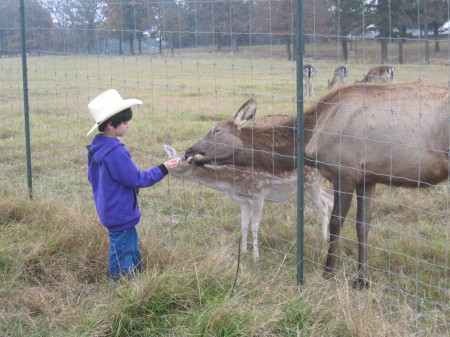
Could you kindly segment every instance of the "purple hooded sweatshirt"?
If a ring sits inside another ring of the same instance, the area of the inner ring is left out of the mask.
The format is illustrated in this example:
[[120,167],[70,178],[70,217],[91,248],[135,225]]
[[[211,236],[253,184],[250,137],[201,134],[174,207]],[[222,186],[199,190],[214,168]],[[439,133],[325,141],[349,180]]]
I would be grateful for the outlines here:
[[116,232],[134,227],[139,222],[141,214],[138,203],[136,189],[143,187],[149,187],[160,181],[168,172],[166,168],[163,164],[154,167],[146,171],[140,171],[132,160],[130,153],[120,141],[114,137],[105,137],[101,134],[97,134],[94,138],[92,142],[88,147],[88,179],[92,186],[94,199],[98,216],[102,224],[111,232]]

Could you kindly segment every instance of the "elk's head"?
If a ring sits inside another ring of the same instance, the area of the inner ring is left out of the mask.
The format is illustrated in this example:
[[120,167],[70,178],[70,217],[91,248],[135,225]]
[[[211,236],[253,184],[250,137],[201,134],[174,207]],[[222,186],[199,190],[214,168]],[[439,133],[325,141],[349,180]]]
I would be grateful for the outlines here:
[[213,164],[223,165],[224,164],[236,164],[235,158],[243,151],[245,151],[247,146],[241,137],[241,127],[248,121],[253,120],[256,113],[256,100],[250,99],[239,108],[232,120],[220,123],[212,128],[203,138],[185,151],[185,158],[193,157],[193,161],[196,165]]

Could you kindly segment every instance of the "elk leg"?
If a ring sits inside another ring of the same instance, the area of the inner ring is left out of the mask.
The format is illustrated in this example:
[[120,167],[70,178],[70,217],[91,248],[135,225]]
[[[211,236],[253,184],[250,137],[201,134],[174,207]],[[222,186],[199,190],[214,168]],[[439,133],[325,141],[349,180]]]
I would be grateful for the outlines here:
[[368,249],[367,244],[372,212],[372,199],[375,189],[375,184],[369,184],[367,183],[356,187],[357,201],[356,227],[358,242],[358,272],[357,279],[353,285],[356,288],[368,286],[367,275],[367,265]]
[[259,224],[261,220],[261,218],[264,202],[264,198],[262,197],[254,197],[252,204],[252,223],[253,245],[253,253],[254,261],[257,261],[259,259],[258,242],[258,236]]
[[350,207],[353,194],[353,189],[350,187],[345,190],[339,189],[339,185],[334,185],[334,204],[331,218],[329,227],[330,231],[330,240],[324,275],[326,277],[332,276],[334,273],[336,265],[337,252],[339,245],[341,228],[344,222],[346,216]]
[[246,202],[242,202],[244,203],[241,203],[241,251],[245,253],[246,251],[247,253],[247,247],[248,229],[250,221],[250,203]]

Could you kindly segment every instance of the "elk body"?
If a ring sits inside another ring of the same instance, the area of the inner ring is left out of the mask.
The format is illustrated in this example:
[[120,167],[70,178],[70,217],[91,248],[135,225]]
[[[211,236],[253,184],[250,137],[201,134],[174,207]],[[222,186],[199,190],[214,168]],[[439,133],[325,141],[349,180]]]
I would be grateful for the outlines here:
[[[251,223],[253,238],[253,256],[255,260],[259,257],[257,236],[263,208],[264,201],[283,202],[295,195],[297,191],[297,172],[293,163],[293,155],[296,138],[291,139],[284,139],[279,145],[285,147],[286,155],[292,163],[286,166],[264,164],[257,158],[253,156],[251,149],[241,151],[246,160],[238,163],[229,162],[219,165],[214,165],[214,160],[209,160],[200,151],[196,152],[192,163],[182,162],[176,169],[171,171],[172,175],[205,185],[214,189],[227,193],[231,199],[241,205],[241,213],[242,251],[247,251],[247,234],[250,221]],[[250,123],[256,112],[256,101],[251,99],[238,110],[233,121],[227,121],[216,126],[204,139],[209,135],[214,138],[219,134],[224,135],[234,127],[234,137],[240,137],[241,142],[250,140],[249,132],[253,133],[255,143],[261,141],[265,142],[267,147],[271,147],[272,135],[284,132],[286,128],[277,124],[289,122],[292,126],[295,122],[296,116],[267,116]],[[304,172],[304,189],[305,197],[311,201],[318,213],[322,214],[322,233],[325,241],[327,235],[327,229],[330,215],[333,204],[333,197],[322,189],[323,179],[317,170],[306,166]],[[172,148],[166,145],[165,150],[169,157],[190,157],[189,151],[180,155]],[[205,145],[212,145],[213,139],[203,141]],[[294,136],[293,130],[291,125],[289,133]],[[208,160],[209,164],[204,165],[203,160]],[[270,161],[277,161],[275,157]]]
[[388,66],[379,66],[377,67],[371,68],[361,81],[355,81],[358,83],[366,83],[385,82],[389,82],[393,81],[394,74],[395,70],[395,68]]
[[[353,84],[331,91],[305,111],[304,124],[305,164],[319,169],[321,175],[332,183],[334,190],[334,203],[330,224],[330,241],[325,270],[326,275],[332,275],[335,269],[341,230],[355,191],[357,196],[356,228],[358,241],[358,272],[355,285],[364,287],[367,283],[367,244],[375,185],[379,183],[393,186],[424,187],[436,184],[449,178],[449,132],[450,90],[446,84],[419,82],[401,82],[368,86],[364,84]],[[282,145],[293,141],[292,135],[295,131],[295,120],[284,123],[285,131],[274,134],[265,141],[254,141],[242,136],[234,124],[228,124],[226,128],[211,131],[205,138],[186,151],[186,155],[193,156],[200,154],[198,160],[202,163],[228,164],[234,161],[237,166],[248,156],[257,162],[268,171],[275,170],[279,167],[294,166],[291,158],[287,156]],[[288,151],[292,155],[292,143]]]
[[327,90],[328,89],[329,91],[336,83],[339,85],[345,85],[347,80],[348,70],[348,68],[344,66],[339,66],[341,67],[337,67],[334,71],[334,74],[332,80],[328,80]]
[[304,91],[306,96],[314,96],[314,90],[316,75],[317,71],[316,70],[312,65],[308,64],[303,66],[303,85]]
[[415,187],[424,187],[436,184],[449,177],[449,131],[450,91],[447,85],[421,82],[403,82],[403,83],[368,86],[361,84],[350,85],[331,92],[320,99],[320,102],[305,111],[305,164],[317,167],[322,175],[332,183],[334,190],[334,206],[330,223],[330,242],[326,265],[326,273],[331,273],[335,270],[341,228],[350,206],[354,191],[357,196],[357,207],[356,228],[359,248],[357,285],[367,285],[367,243],[375,185],[379,183],[392,186]]

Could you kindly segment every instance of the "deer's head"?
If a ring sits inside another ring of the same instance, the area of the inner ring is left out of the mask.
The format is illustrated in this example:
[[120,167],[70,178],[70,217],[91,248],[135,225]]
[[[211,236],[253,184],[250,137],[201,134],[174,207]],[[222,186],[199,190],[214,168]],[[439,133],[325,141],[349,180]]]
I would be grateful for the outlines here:
[[332,81],[328,80],[326,81],[328,81],[327,88],[329,91],[334,85],[334,83]]

